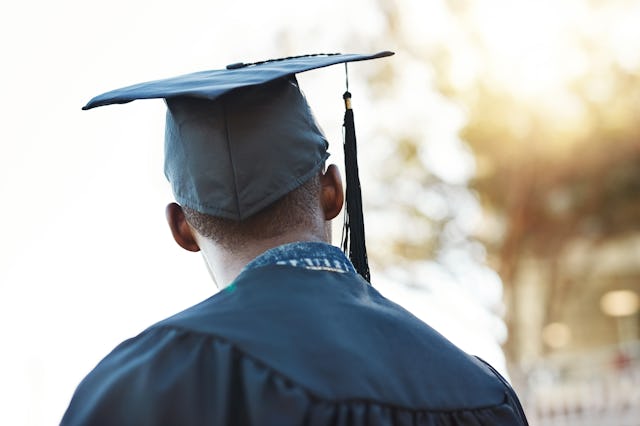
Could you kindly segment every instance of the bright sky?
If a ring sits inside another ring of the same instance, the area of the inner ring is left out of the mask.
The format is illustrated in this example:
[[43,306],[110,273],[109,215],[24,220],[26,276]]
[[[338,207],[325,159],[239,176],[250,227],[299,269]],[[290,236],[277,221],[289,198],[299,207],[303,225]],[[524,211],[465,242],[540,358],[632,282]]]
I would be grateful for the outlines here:
[[[164,105],[156,100],[83,112],[79,109],[95,94],[133,83],[279,55],[334,51],[370,52],[400,47],[411,50],[445,39],[463,46],[440,2],[404,1],[402,10],[404,45],[385,45],[380,2],[371,0],[309,2],[285,1],[127,1],[91,2],[76,0],[5,2],[0,8],[0,32],[3,54],[0,86],[3,139],[0,149],[1,238],[0,243],[0,325],[5,342],[0,353],[0,424],[37,425],[58,422],[78,381],[114,346],[158,320],[208,297],[214,290],[200,257],[180,250],[171,240],[163,215],[164,205],[172,198],[162,173]],[[379,283],[382,291],[426,319],[460,345],[501,365],[503,359],[495,340],[504,338],[504,325],[482,307],[500,304],[501,286],[496,274],[454,251],[439,264],[426,260],[413,271],[394,271]],[[445,181],[464,184],[474,171],[473,160],[455,133],[464,123],[463,112],[435,93],[400,108],[395,102],[412,97],[412,91],[430,92],[430,65],[410,60],[409,52],[400,50],[394,62],[407,73],[392,95],[375,110],[363,104],[358,112],[359,141],[367,139],[374,120],[401,136],[402,129],[422,122],[427,143],[420,154],[426,165]],[[490,45],[496,45],[495,66],[502,70],[500,61],[510,61],[508,42],[536,31],[537,23],[546,22],[553,31],[561,31],[567,19],[575,20],[576,0],[556,10],[557,1],[492,2],[505,16],[491,15],[491,8],[478,8],[473,12]],[[342,69],[312,74],[301,79],[319,119],[330,139],[340,141]],[[366,74],[366,66],[355,65],[350,74],[356,103],[367,98],[367,90],[357,74]],[[423,276],[430,294],[395,286],[391,280],[411,282],[414,276]],[[462,55],[454,70],[461,85],[468,76],[468,65],[478,66],[473,57]],[[377,140],[377,149],[369,153],[361,147],[359,155],[380,161],[389,148]],[[531,61],[552,61],[546,45],[536,45]],[[445,208],[433,193],[426,211],[436,215]],[[535,84],[553,86],[556,77],[548,69]],[[432,282],[477,283],[442,289]],[[610,36],[624,39],[628,25]],[[457,266],[453,275],[442,268],[447,262]],[[580,65],[580,60],[570,60],[567,72]],[[632,62],[638,58],[624,50],[625,61]],[[342,160],[337,149],[333,148],[336,163]],[[338,101],[335,111],[325,105]]]

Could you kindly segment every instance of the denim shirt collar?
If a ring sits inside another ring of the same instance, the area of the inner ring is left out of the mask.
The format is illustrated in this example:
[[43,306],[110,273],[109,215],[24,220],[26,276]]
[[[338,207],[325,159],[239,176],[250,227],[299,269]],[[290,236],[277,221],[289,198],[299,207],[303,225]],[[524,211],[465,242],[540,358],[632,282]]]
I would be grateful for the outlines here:
[[247,264],[243,269],[242,272],[259,267],[269,265],[285,265],[303,268],[313,270],[320,270],[344,273],[356,273],[355,269],[350,261],[340,249],[330,244],[318,242],[296,242],[279,246],[266,251]]

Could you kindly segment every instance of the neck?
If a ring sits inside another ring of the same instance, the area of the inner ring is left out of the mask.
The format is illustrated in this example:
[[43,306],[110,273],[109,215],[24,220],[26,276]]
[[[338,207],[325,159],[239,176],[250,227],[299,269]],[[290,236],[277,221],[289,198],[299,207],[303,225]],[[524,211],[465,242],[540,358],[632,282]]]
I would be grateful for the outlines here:
[[232,249],[225,248],[208,239],[200,237],[198,242],[210,273],[218,288],[222,289],[229,285],[239,274],[244,267],[251,261],[261,254],[270,249],[288,243],[309,241],[310,242],[328,242],[326,238],[321,238],[317,235],[311,232],[295,232],[297,233],[287,234],[272,238],[259,240],[253,240],[239,247],[235,247]]

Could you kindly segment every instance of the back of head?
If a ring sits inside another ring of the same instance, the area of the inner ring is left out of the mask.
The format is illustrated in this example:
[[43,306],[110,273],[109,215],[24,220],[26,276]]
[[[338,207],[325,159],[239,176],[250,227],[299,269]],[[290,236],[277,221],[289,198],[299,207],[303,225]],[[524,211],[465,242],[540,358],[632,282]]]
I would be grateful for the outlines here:
[[245,247],[253,242],[279,238],[286,234],[309,232],[316,234],[319,239],[326,239],[320,216],[320,179],[317,173],[300,186],[244,220],[237,220],[212,215],[184,206],[183,207],[187,221],[200,235],[211,240],[225,249],[234,252]]

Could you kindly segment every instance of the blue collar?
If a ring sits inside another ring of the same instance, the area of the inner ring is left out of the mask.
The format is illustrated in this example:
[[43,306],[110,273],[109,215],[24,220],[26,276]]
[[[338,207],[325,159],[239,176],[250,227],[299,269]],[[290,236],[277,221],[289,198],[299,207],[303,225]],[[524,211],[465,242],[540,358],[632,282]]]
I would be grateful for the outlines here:
[[355,269],[350,261],[340,249],[330,244],[317,242],[296,242],[279,246],[266,251],[247,264],[243,269],[242,272],[259,267],[269,265],[285,265],[314,270],[320,270],[344,273],[356,273]]

